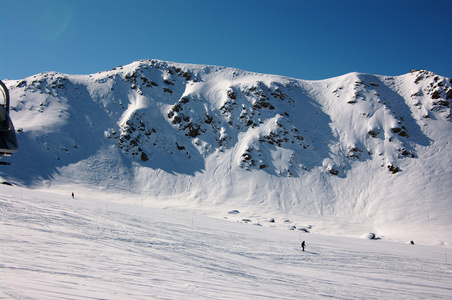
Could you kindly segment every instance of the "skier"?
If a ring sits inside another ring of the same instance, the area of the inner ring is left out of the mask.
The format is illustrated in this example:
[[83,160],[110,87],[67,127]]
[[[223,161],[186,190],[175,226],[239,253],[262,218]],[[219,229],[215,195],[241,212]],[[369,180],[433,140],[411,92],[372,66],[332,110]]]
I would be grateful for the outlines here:
[[72,193],[72,198],[74,199],[75,196],[73,192]]
[[301,245],[302,249],[302,251],[305,251],[306,244],[305,241],[302,241]]

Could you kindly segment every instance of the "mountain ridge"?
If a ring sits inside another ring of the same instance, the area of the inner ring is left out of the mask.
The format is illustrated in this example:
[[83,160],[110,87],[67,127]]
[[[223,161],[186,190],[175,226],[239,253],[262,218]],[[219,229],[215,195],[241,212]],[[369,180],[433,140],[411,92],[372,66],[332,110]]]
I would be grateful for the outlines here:
[[[389,238],[400,239],[408,232],[419,235],[428,240],[432,233],[435,243],[450,243],[451,223],[446,215],[452,207],[447,195],[452,192],[451,157],[451,111],[452,87],[451,80],[428,71],[418,70],[399,76],[388,76],[352,73],[325,80],[309,81],[274,75],[259,74],[231,68],[173,63],[156,60],[144,60],[91,75],[67,75],[53,72],[43,73],[20,80],[4,82],[9,86],[12,100],[11,116],[18,132],[20,151],[9,159],[13,165],[0,173],[5,180],[36,188],[44,183],[51,186],[65,186],[73,184],[132,194],[146,195],[150,204],[174,207],[209,207],[217,217],[225,216],[227,210],[237,208],[241,213],[236,220],[253,218],[257,224],[274,215],[288,216],[300,223],[311,221],[321,224],[328,218],[347,219],[351,223],[367,223],[365,227]],[[319,227],[317,232],[332,232],[331,224]],[[335,231],[353,235],[345,226]]]

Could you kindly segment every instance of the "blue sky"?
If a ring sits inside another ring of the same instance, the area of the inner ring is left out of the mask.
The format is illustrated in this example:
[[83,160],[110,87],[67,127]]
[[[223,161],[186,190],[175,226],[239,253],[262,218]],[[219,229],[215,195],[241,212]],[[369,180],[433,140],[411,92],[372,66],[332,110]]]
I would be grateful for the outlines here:
[[146,0],[109,1],[93,0],[0,0],[0,79],[21,79],[47,70],[71,74],[88,74],[110,69],[118,65],[124,65],[140,59],[161,59],[175,62],[216,65],[240,68],[245,70],[312,80],[328,78],[355,71],[359,72],[384,75],[402,75],[413,69],[426,69],[447,77],[452,77],[452,0],[392,0],[388,1],[346,0],[276,0],[164,0],[160,1]]

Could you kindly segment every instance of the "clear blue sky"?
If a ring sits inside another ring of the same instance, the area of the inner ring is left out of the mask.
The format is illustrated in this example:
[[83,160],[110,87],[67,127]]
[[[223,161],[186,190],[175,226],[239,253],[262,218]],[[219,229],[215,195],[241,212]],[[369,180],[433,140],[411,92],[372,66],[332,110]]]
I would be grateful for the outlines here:
[[140,59],[154,58],[176,62],[228,66],[256,72],[282,75],[303,79],[324,79],[355,71],[359,72],[384,75],[402,75],[413,69],[425,69],[452,78],[452,0],[293,0],[163,0],[159,1],[147,0],[108,1],[94,0],[0,0],[0,79],[21,79],[47,70],[71,74],[88,74],[110,69],[118,65],[124,65]]

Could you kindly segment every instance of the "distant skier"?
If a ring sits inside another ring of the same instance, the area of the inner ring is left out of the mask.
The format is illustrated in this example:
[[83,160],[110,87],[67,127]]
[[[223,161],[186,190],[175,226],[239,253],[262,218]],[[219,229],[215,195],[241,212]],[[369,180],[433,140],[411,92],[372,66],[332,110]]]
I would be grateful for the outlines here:
[[73,192],[72,193],[71,195],[74,200],[75,196]]
[[306,244],[305,241],[302,241],[301,245],[302,249],[302,251],[305,251]]

